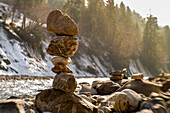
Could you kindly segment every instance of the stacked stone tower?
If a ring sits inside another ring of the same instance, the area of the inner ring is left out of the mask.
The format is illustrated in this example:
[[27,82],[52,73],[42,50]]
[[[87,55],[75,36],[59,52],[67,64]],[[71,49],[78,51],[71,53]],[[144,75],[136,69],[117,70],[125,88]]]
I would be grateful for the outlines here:
[[50,13],[47,19],[47,30],[50,32],[54,33],[55,35],[52,39],[47,49],[47,53],[52,56],[54,56],[51,60],[54,66],[52,69],[52,71],[57,74],[56,75],[53,82],[53,88],[49,89],[46,89],[42,91],[38,94],[36,95],[35,104],[36,108],[42,112],[49,111],[55,113],[98,113],[98,110],[96,106],[84,99],[80,96],[74,93],[75,90],[77,86],[77,83],[75,78],[71,70],[67,65],[71,64],[72,62],[71,57],[74,55],[78,48],[78,43],[79,39],[74,36],[78,34],[78,29],[75,23],[69,16],[64,14],[59,10],[55,10]]
[[48,31],[53,33],[57,35],[56,36],[52,38],[52,39],[47,49],[47,53],[50,55],[55,56],[57,56],[51,59],[52,64],[53,62],[54,68],[52,68],[52,71],[57,74],[54,79],[53,84],[53,88],[61,90],[65,92],[74,92],[76,88],[77,84],[77,83],[73,74],[72,73],[71,69],[66,65],[68,65],[72,63],[71,57],[74,55],[78,48],[78,43],[79,39],[77,37],[73,37],[78,34],[78,29],[75,23],[69,16],[64,14],[59,10],[55,10],[50,13],[47,19],[47,29]]

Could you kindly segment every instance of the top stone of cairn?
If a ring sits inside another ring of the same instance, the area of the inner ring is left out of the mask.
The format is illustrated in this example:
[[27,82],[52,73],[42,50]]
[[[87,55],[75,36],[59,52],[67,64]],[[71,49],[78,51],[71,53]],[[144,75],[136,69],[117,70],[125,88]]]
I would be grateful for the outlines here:
[[53,33],[57,35],[70,36],[74,36],[78,34],[78,29],[76,24],[68,15],[64,14],[59,10],[55,10],[51,12],[50,12],[47,18],[47,29],[48,31]]

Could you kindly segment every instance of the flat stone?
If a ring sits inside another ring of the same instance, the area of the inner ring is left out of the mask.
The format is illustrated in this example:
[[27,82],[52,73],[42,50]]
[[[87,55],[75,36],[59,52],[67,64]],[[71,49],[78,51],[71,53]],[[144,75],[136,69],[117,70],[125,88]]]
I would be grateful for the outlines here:
[[76,37],[62,36],[56,36],[55,38],[54,36],[50,43],[47,49],[47,53],[53,56],[61,56],[66,58],[70,57],[74,55],[78,48],[78,43],[79,39],[77,37],[75,38]]
[[60,73],[60,74],[55,76],[53,83],[53,88],[56,89],[61,90],[65,92],[74,92],[77,86],[77,83],[74,75],[70,73]]
[[54,68],[52,68],[52,70],[53,72],[58,74],[62,72],[72,73],[71,69],[67,66],[61,63],[60,64],[56,64]]
[[78,34],[78,29],[76,24],[68,15],[64,14],[59,10],[55,10],[51,12],[50,12],[47,18],[47,29],[48,31],[58,35],[61,35],[74,36]]
[[65,65],[70,65],[72,62],[71,58],[59,57],[55,57],[51,59],[51,63],[52,62],[54,66],[58,64],[59,63],[61,63]]
[[143,79],[143,73],[136,73],[138,74],[134,74],[131,76],[131,80],[132,79],[138,80]]

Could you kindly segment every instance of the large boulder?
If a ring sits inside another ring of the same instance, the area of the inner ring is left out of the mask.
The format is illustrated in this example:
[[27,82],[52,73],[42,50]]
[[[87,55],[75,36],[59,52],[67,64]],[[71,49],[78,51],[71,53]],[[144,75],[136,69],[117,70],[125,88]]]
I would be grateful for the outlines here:
[[119,88],[122,87],[117,83],[112,82],[114,81],[109,80],[107,81],[94,81],[92,84],[93,88],[96,89],[97,93],[102,95],[106,95],[110,94],[114,92]]
[[70,57],[74,55],[78,48],[78,43],[79,39],[77,37],[75,38],[76,37],[64,36],[55,36],[51,41],[47,49],[47,53],[53,56],[61,56],[66,58]]
[[153,92],[158,92],[156,93],[162,92],[161,88],[162,86],[152,82],[150,82],[146,80],[130,80],[132,81],[128,82],[125,84],[118,90],[116,91],[121,91],[125,89],[131,89],[137,92],[138,93],[145,94],[143,95],[148,96]]
[[48,31],[58,35],[74,36],[78,34],[78,29],[76,24],[75,23],[68,15],[64,14],[59,10],[55,10],[51,12],[50,12],[47,18],[47,29]]
[[61,63],[57,64],[56,64],[54,68],[52,68],[52,70],[53,72],[58,74],[62,72],[72,73],[71,69],[67,66]]
[[73,74],[69,73],[60,73],[60,74],[55,76],[53,83],[53,88],[64,91],[65,92],[74,92],[77,86],[77,83],[75,78]]
[[36,108],[40,110],[42,112],[47,111],[55,113],[98,113],[98,109],[91,103],[87,101],[81,97],[73,93],[67,93],[59,90],[51,89],[46,89],[48,90],[44,90],[36,96],[35,104]]
[[55,57],[51,59],[51,63],[52,62],[54,66],[60,63],[64,64],[65,65],[70,65],[72,62],[71,58],[59,57]]
[[130,112],[134,111],[138,108],[140,101],[141,103],[142,97],[134,91],[129,89],[125,89],[116,96],[115,101],[114,110],[118,112]]
[[0,113],[25,113],[26,110],[30,107],[32,106],[28,103],[20,99],[8,99],[10,100],[6,100],[0,101]]

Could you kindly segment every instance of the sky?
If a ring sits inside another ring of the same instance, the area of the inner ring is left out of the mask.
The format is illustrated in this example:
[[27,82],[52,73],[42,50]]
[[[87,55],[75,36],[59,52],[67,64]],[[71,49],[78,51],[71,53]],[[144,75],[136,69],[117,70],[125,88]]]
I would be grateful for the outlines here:
[[120,4],[121,2],[122,1],[126,5],[124,6],[129,6],[131,10],[131,11],[136,10],[134,11],[138,13],[144,18],[145,18],[149,16],[149,14],[151,14],[156,17],[158,18],[158,25],[164,27],[162,26],[169,25],[170,27],[170,0],[120,0],[114,0],[115,4]]

